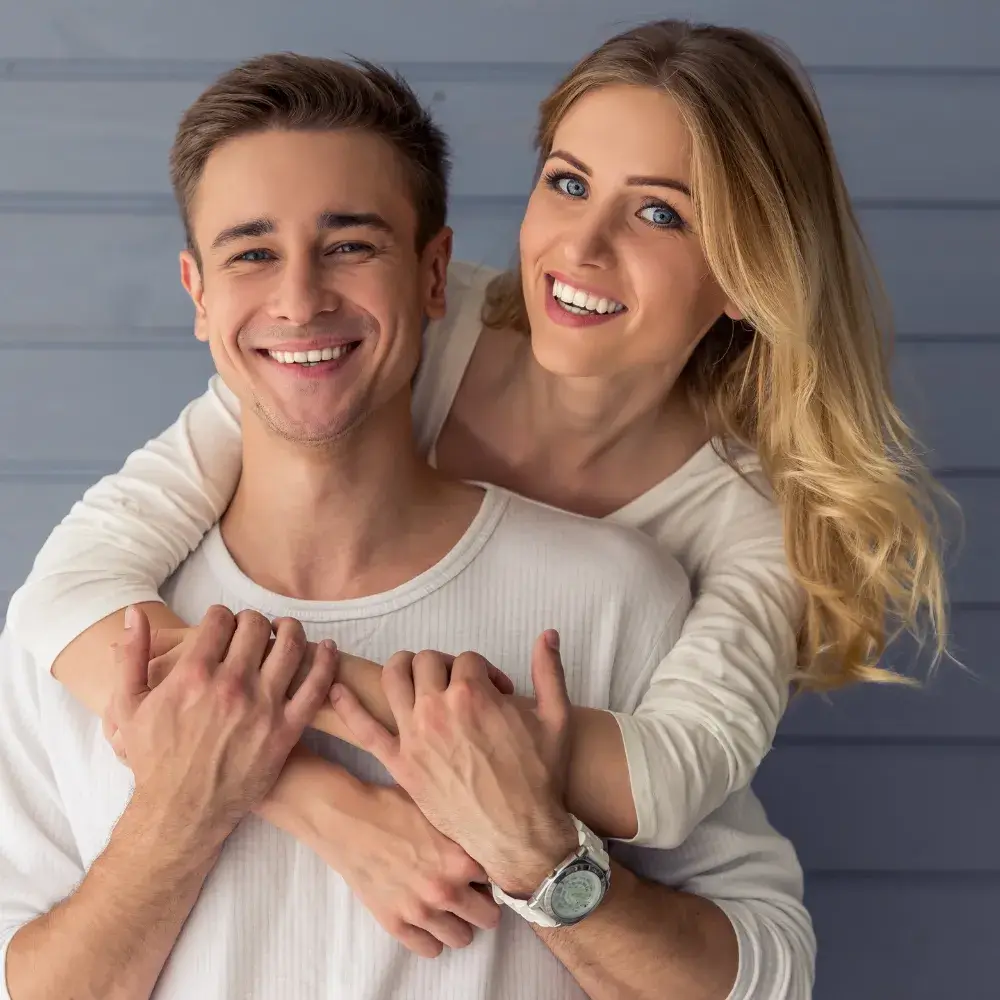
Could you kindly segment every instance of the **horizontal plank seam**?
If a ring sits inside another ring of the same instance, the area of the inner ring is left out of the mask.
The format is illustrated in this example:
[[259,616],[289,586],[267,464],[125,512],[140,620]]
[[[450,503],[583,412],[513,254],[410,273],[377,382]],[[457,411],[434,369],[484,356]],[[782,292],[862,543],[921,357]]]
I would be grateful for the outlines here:
[[[1000,751],[1000,736],[898,735],[872,733],[861,735],[811,734],[777,735],[774,742],[775,749],[786,748],[855,748],[876,750],[883,749],[922,749],[926,748],[946,750],[981,749]],[[1000,698],[1000,691],[989,691],[987,692]],[[931,702],[935,696],[929,692],[925,697]],[[1000,756],[997,762],[1000,769]]]
[[[0,322],[0,351],[7,349],[27,350],[60,348],[90,350],[130,349],[147,350],[172,350],[180,348],[204,351],[204,345],[192,338],[192,326],[158,326],[102,327],[91,324],[77,326],[73,325],[19,324],[5,325]],[[965,333],[943,334],[898,332],[894,342],[899,345],[934,346],[1000,346],[1000,333]]]
[[[118,193],[112,192],[15,191],[0,191],[0,214],[114,214],[136,216],[177,215],[177,208],[172,194],[165,192]],[[861,211],[1000,212],[1000,197],[983,199],[941,198],[894,198],[860,197],[853,200],[854,206]],[[528,195],[502,194],[461,194],[451,198],[451,209],[456,210],[476,209],[486,212],[510,212],[523,209]]]
[[[0,82],[209,82],[234,65],[236,60],[149,59],[99,58],[14,57],[0,60]],[[571,62],[547,61],[496,61],[472,62],[442,60],[408,61],[387,61],[386,65],[399,72],[411,83],[554,82],[570,69]],[[812,77],[868,76],[875,77],[929,78],[1000,78],[1000,66],[923,65],[835,64],[816,63],[805,67]]]
[[[102,476],[111,467],[93,463],[76,463],[72,461],[51,460],[23,462],[9,459],[0,461],[0,479],[44,478],[83,475],[95,472]],[[981,466],[967,467],[932,468],[932,472],[937,478],[947,480],[993,480],[1000,479],[1000,467]]]

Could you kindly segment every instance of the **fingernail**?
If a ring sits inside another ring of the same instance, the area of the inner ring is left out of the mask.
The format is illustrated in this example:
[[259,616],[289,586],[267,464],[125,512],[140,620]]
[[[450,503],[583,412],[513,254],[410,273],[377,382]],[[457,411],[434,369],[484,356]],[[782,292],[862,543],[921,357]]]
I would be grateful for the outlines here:
[[330,692],[330,699],[333,704],[339,701],[343,693],[343,686],[339,684],[334,684]]
[[131,605],[126,608],[124,629],[126,632],[131,630],[137,624],[138,618],[138,613],[134,606]]
[[328,649],[332,653],[337,651],[337,646],[335,642],[331,639],[322,639],[322,645]]
[[546,643],[551,650],[558,652],[560,648],[560,637],[558,631],[550,629],[546,631],[545,636]]

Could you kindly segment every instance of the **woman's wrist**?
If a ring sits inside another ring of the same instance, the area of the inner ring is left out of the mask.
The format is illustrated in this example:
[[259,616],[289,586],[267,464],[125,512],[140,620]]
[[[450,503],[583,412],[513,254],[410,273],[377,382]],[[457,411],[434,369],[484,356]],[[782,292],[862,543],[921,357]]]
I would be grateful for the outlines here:
[[366,815],[371,806],[371,787],[342,768],[305,749],[301,744],[294,749],[277,781],[265,799],[254,808],[254,813],[319,853],[329,862],[328,857],[331,837],[357,817]]

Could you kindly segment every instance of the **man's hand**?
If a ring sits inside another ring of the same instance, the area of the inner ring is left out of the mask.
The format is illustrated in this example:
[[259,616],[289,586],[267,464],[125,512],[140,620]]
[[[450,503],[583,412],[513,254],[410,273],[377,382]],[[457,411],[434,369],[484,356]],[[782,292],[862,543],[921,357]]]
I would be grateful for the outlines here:
[[[148,618],[140,611],[131,608],[125,642],[117,647],[118,678],[109,714],[117,724],[121,749],[135,777],[134,802],[140,802],[168,828],[194,844],[220,845],[237,824],[270,791],[288,755],[328,694],[336,672],[336,649],[331,642],[308,648],[301,625],[291,618],[276,621],[272,643],[272,624],[257,612],[245,611],[234,617],[225,607],[210,607],[197,629],[180,647],[183,651],[167,677],[153,691],[149,685],[150,635]],[[300,671],[305,676],[292,698],[286,695]]]
[[357,738],[358,745],[373,754],[415,802],[430,822],[481,864],[488,876],[509,894],[530,895],[547,873],[577,845],[577,833],[563,803],[569,736],[570,709],[556,633],[548,631],[536,642],[531,659],[536,705],[526,710],[500,693],[490,681],[487,662],[477,654],[467,652],[453,659],[437,652],[398,653],[386,664],[381,681],[398,726],[398,738],[374,720],[346,688],[336,684],[330,696],[338,713]]

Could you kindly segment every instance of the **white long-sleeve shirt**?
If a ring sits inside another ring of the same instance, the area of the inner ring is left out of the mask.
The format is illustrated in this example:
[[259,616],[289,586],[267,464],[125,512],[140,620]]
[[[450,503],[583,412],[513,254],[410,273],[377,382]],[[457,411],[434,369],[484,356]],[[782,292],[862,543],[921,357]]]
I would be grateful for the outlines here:
[[[682,468],[607,518],[642,530],[680,562],[692,582],[696,599],[678,642],[657,667],[634,715],[619,715],[638,818],[636,843],[664,847],[680,845],[698,822],[751,779],[771,743],[785,708],[803,602],[786,560],[780,516],[754,454],[739,455],[742,476],[724,461],[711,442],[695,454]],[[157,600],[160,587],[223,513],[237,485],[241,454],[239,404],[217,376],[204,395],[187,406],[173,426],[128,457],[123,469],[92,486],[45,542],[26,583],[11,599],[7,620],[18,640],[44,669],[86,628],[130,603]],[[449,271],[448,317],[429,326],[413,395],[414,425],[421,451],[433,461],[435,444],[481,332],[480,315],[486,285],[496,271],[456,262]]]
[[[267,591],[242,574],[215,527],[165,587],[165,598],[180,616],[195,621],[212,603],[298,618],[312,640],[335,636],[340,644],[380,661],[408,642],[418,648],[477,648],[509,672],[519,693],[530,691],[529,646],[545,627],[559,628],[570,697],[576,703],[631,714],[657,665],[676,641],[691,598],[683,570],[638,533],[584,519],[490,488],[475,519],[455,547],[432,568],[387,593],[339,602],[299,601]],[[499,1000],[584,998],[571,976],[516,914],[505,910],[498,930],[478,933],[472,946],[428,962],[415,957],[384,932],[337,874],[294,839],[250,815],[230,837],[164,968],[153,998],[293,997],[302,1000],[340,996],[368,1000]],[[0,639],[0,704],[5,705],[0,745],[0,968],[16,930],[70,893],[102,850],[132,790],[132,778],[102,737],[100,722],[33,661],[8,630]],[[749,788],[735,793],[674,852],[613,845],[623,863],[649,878],[709,897],[727,913],[739,940],[739,974],[730,1000],[807,1000],[812,990],[814,939],[802,901],[801,873],[791,846],[770,828]],[[374,758],[321,733],[308,733],[311,748],[369,782],[390,780]]]

